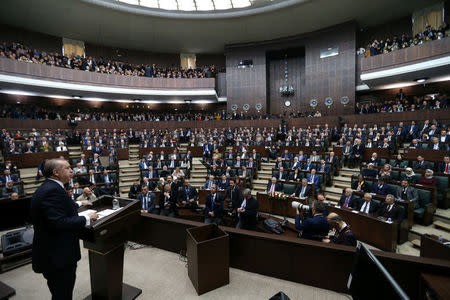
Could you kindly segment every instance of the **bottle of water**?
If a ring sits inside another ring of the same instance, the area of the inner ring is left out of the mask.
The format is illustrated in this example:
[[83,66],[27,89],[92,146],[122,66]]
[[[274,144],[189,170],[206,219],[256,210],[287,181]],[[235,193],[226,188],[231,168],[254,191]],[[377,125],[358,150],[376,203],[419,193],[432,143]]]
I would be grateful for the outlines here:
[[116,210],[120,208],[119,200],[118,199],[114,197],[112,202],[113,210]]
[[443,239],[442,235],[439,235],[438,239],[439,243],[443,243]]
[[392,219],[390,218],[388,218],[387,222],[392,223]]

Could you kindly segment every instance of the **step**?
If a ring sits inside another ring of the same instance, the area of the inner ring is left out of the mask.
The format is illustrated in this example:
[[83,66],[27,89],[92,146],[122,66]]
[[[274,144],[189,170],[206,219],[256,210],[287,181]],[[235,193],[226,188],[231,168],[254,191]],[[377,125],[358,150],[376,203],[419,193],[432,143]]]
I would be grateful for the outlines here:
[[420,248],[421,246],[421,241],[419,239],[415,239],[411,241],[410,241],[413,246],[416,247]]
[[134,176],[132,177],[120,177],[120,182],[133,182],[139,180],[139,177],[138,176]]
[[340,197],[334,194],[326,194],[325,197],[327,199],[337,202],[340,200]]
[[129,158],[131,159],[135,158],[139,158],[139,155],[137,154],[129,154]]
[[263,174],[267,174],[271,175],[272,174],[272,170],[270,169],[271,170],[266,169],[262,169],[259,171],[258,172],[259,175]]
[[191,177],[194,178],[205,178],[207,177],[207,173],[197,173],[191,172]]
[[74,150],[75,151],[79,151],[81,147],[79,146],[69,146],[66,148],[70,151]]
[[129,144],[129,148],[135,148],[139,149],[140,147],[140,145],[138,144]]
[[341,195],[342,193],[342,188],[332,187],[326,187],[325,190],[325,192],[330,193],[338,194]]
[[351,179],[347,177],[341,176],[334,176],[333,179],[335,181],[339,181],[351,183]]
[[33,183],[24,185],[24,189],[29,190],[29,189],[38,188],[41,184],[41,182],[37,182],[39,183]]
[[433,222],[433,225],[438,228],[441,229],[443,229],[447,231],[450,231],[450,224],[439,220],[437,220]]
[[253,182],[253,184],[263,184],[267,185],[268,181],[267,180],[259,179],[254,179]]
[[33,189],[25,191],[25,194],[28,195],[33,195],[36,190],[36,188]]
[[139,170],[138,168],[132,167],[133,168],[127,167],[129,168],[120,168],[121,173],[138,173],[139,175]]
[[343,188],[351,187],[350,182],[349,183],[341,182],[334,182],[334,187]]
[[139,160],[130,160],[128,161],[129,165],[138,165],[139,164]]
[[70,152],[68,153],[70,157],[71,156],[81,156],[81,153],[83,153],[79,151],[77,152],[73,151],[75,152]]

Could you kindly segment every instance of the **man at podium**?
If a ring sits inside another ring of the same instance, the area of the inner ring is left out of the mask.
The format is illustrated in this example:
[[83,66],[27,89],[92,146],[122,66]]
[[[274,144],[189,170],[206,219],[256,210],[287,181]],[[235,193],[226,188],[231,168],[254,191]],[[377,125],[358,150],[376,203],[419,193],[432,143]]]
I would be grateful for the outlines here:
[[66,299],[72,299],[72,295],[76,276],[77,261],[81,258],[79,243],[79,235],[85,226],[89,226],[91,222],[99,218],[94,212],[85,216],[78,216],[78,207],[82,205],[91,205],[90,201],[83,201],[73,202],[64,188],[64,184],[72,178],[72,170],[68,162],[63,159],[51,159],[46,162],[43,174],[47,179],[36,191],[31,201],[31,214],[34,227],[34,235],[32,257],[32,268],[37,273],[42,273],[47,281],[53,300]]

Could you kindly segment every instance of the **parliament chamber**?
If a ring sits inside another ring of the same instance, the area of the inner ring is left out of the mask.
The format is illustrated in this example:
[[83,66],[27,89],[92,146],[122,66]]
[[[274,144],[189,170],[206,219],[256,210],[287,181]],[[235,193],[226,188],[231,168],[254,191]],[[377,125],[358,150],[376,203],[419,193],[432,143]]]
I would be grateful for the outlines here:
[[[366,1],[208,0],[77,0],[51,1],[5,0],[0,15],[0,299],[314,299],[450,299],[450,109],[449,105],[450,79],[449,1]],[[70,268],[74,278],[62,276]]]

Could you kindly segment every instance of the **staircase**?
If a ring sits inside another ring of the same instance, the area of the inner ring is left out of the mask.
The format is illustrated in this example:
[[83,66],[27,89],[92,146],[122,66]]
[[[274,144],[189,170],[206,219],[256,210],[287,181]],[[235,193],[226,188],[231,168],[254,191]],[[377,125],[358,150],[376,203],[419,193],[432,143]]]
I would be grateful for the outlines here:
[[333,204],[337,204],[342,194],[343,189],[348,188],[346,187],[351,187],[351,176],[355,174],[358,175],[360,171],[359,168],[350,169],[350,168],[345,167],[340,170],[339,176],[334,176],[333,181],[333,186],[325,188],[325,198]]
[[275,162],[276,161],[272,162],[261,162],[261,170],[258,171],[257,179],[253,179],[253,185],[252,194],[256,194],[258,192],[263,192],[266,190],[268,181],[271,179],[272,175],[272,168]]
[[182,153],[186,153],[187,151],[188,143],[180,143],[178,149],[179,152]]
[[82,151],[81,146],[77,145],[79,146],[71,146],[67,147],[69,156],[69,159],[76,158],[80,158]]
[[198,189],[200,189],[205,184],[207,175],[207,169],[203,164],[200,157],[194,157],[192,160],[192,168],[190,174],[191,176],[190,181],[191,185]]
[[128,197],[128,193],[131,185],[133,185],[133,182],[140,179],[139,165],[139,145],[129,145],[129,160],[119,160],[119,190],[121,197]]

